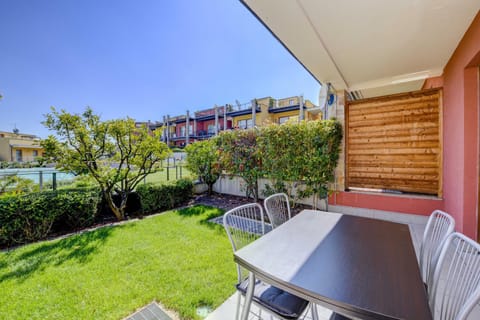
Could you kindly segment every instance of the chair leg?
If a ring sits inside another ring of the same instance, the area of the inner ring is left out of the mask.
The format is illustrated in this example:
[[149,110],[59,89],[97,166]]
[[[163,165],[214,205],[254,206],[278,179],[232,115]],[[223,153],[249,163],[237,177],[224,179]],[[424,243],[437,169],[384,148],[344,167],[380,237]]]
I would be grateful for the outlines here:
[[249,273],[247,290],[244,301],[244,305],[242,309],[241,318],[243,320],[248,320],[248,317],[250,312],[250,308],[252,304],[252,300],[255,287],[255,277],[254,273],[250,271]]
[[238,295],[237,301],[236,312],[235,316],[235,320],[239,320],[240,311],[241,299],[242,295],[241,293],[237,291],[237,297]]
[[311,312],[312,318],[313,320],[317,320],[319,319],[318,316],[317,305],[314,303],[310,303],[311,307]]

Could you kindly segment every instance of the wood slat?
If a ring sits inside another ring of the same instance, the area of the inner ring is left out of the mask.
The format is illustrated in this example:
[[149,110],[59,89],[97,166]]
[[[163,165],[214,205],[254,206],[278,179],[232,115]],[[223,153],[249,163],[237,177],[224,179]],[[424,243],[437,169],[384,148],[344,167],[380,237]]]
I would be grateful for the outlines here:
[[388,96],[369,98],[353,101],[348,102],[352,107],[358,105],[364,105],[368,103],[368,105],[385,105],[398,103],[398,102],[403,100],[416,101],[419,99],[423,101],[429,100],[433,96],[438,96],[441,92],[437,89],[421,90],[416,92],[412,92],[396,94]]
[[409,161],[417,163],[425,161],[431,162],[438,163],[438,154],[422,154],[408,155],[410,154],[402,155],[379,154],[377,155],[349,155],[349,161],[368,161],[376,164],[382,161],[392,162],[391,161],[405,162]]
[[[411,128],[405,128],[386,130],[383,128],[372,128],[369,131],[365,130],[350,130],[348,137],[351,138],[366,138],[401,137],[408,137],[413,138],[419,136],[427,135],[431,135],[438,136],[439,132],[438,126],[434,126],[428,127],[420,127],[422,128],[412,126]],[[388,131],[389,135],[385,135],[386,131]]]
[[367,99],[349,104],[346,111],[347,124],[346,129],[346,175],[347,187],[388,189],[419,193],[440,194],[441,186],[441,143],[440,139],[441,125],[441,91],[428,90],[424,92],[417,92],[381,98]]
[[418,168],[419,169],[428,169],[435,168],[436,171],[439,171],[435,167],[438,161],[413,161],[409,160],[401,162],[402,161],[375,161],[373,164],[372,161],[358,161],[350,160],[348,163],[351,171],[358,170],[365,168],[383,168],[396,169],[409,168],[413,171]]
[[432,148],[428,149],[422,148],[410,148],[388,149],[367,149],[363,149],[355,150],[349,150],[349,154],[354,155],[374,155],[378,154],[385,155],[403,155],[432,154],[438,154],[439,152],[438,148]]
[[437,96],[425,101],[414,101],[408,102],[408,101],[393,103],[386,105],[378,106],[380,105],[366,105],[368,104],[360,105],[356,105],[350,106],[350,111],[352,112],[352,116],[355,116],[369,114],[380,114],[384,112],[390,112],[393,110],[414,110],[419,108],[434,107],[438,107],[438,96]]
[[352,127],[348,127],[349,134],[355,133],[374,132],[382,132],[385,134],[391,132],[389,131],[402,130],[424,129],[433,128],[438,128],[438,122],[430,121],[432,122],[418,123],[401,123],[386,125],[375,127],[369,127],[367,126],[351,128]]
[[429,115],[413,116],[397,117],[393,118],[373,119],[368,119],[349,123],[349,129],[360,127],[383,126],[400,124],[404,125],[409,123],[414,125],[416,124],[433,122],[434,123],[438,123],[438,114],[427,114]]
[[369,150],[376,149],[380,150],[383,149],[388,151],[390,149],[404,149],[411,148],[420,149],[418,148],[425,149],[438,149],[439,141],[407,141],[399,142],[377,143],[368,142],[364,143],[354,143],[350,140],[348,141],[351,143],[350,147],[350,151],[361,150],[365,150],[365,149]]
[[421,174],[430,175],[438,175],[438,169],[430,167],[416,167],[412,168],[407,166],[402,167],[392,166],[379,166],[375,167],[365,166],[357,166],[352,168],[351,168],[350,172],[359,174],[366,173],[383,174],[387,173],[396,174],[410,174],[423,175]]
[[398,179],[396,180],[406,181],[410,180],[415,181],[426,181],[430,182],[438,180],[438,175],[432,174],[433,175],[421,174],[406,174],[384,173],[362,172],[354,172],[350,171],[350,177],[353,178],[377,179],[384,180],[393,180]]
[[399,191],[416,193],[433,194],[437,194],[439,185],[434,183],[429,182],[421,183],[414,181],[389,180],[385,180],[381,182],[377,179],[366,179],[352,178],[350,182],[349,187],[364,188],[396,190]]
[[387,136],[365,137],[357,138],[349,136],[348,142],[353,145],[358,144],[365,144],[380,143],[384,144],[389,143],[409,143],[422,141],[423,142],[434,142],[439,143],[438,138],[438,132],[437,134],[421,135],[412,136],[407,135],[395,136]]
[[371,119],[380,118],[410,116],[415,115],[430,114],[438,111],[438,106],[432,103],[427,105],[418,104],[414,105],[400,105],[394,108],[385,108],[380,111],[374,110],[365,110],[361,109],[356,112],[351,112],[350,117],[351,121],[356,121],[361,120],[367,117]]

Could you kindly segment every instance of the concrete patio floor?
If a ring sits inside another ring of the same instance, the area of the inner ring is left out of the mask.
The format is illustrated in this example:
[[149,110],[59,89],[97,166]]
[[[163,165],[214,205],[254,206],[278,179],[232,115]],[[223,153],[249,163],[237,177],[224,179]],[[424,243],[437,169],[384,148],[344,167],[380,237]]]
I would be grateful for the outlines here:
[[[390,212],[335,206],[330,206],[328,211],[374,218],[408,224],[411,232],[412,239],[418,259],[423,234],[428,217],[403,214]],[[205,320],[235,320],[236,307],[237,301],[237,293],[235,293],[224,302],[224,303],[205,318]],[[320,306],[317,306],[319,320],[329,320],[330,316],[332,312],[329,310]],[[479,304],[469,316],[468,320],[480,320],[480,305]],[[258,313],[258,307],[252,305],[252,310],[254,314],[249,315],[249,319],[259,319],[254,315]],[[271,319],[270,315],[263,310],[261,319]],[[304,318],[304,319],[311,320],[311,315],[308,308]]]

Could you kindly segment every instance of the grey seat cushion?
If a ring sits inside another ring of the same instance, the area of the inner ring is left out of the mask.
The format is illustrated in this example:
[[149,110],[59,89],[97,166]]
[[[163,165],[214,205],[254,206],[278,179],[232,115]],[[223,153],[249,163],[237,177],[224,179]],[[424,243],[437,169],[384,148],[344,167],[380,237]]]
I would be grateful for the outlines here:
[[[262,306],[287,319],[298,319],[308,305],[308,301],[305,300],[287,292],[265,283],[261,281],[256,281],[253,300]],[[241,293],[245,295],[248,287],[248,279],[247,279],[236,286]]]
[[336,313],[332,313],[332,314],[329,319],[330,320],[351,320],[351,319]]

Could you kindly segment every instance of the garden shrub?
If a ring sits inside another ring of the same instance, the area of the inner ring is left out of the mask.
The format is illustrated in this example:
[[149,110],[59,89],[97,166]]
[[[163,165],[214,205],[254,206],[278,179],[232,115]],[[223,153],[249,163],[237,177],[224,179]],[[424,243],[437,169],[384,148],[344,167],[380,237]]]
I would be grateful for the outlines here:
[[223,132],[215,138],[218,148],[222,168],[227,174],[241,177],[244,181],[246,186],[246,197],[252,196],[256,200],[258,196],[258,178],[265,177],[271,179],[272,185],[266,186],[266,195],[278,192],[285,192],[291,195],[293,189],[297,189],[297,197],[302,198],[313,196],[313,206],[317,206],[318,199],[327,196],[328,183],[334,181],[334,171],[338,161],[343,131],[340,123],[335,120],[324,120],[320,121],[303,121],[299,123],[290,123],[279,125],[273,125],[256,129]]
[[97,211],[97,207],[100,197],[97,189],[71,189],[67,190],[48,191],[14,196],[4,197],[0,199],[0,246],[8,246],[16,244],[21,244],[45,239],[52,232],[55,225],[57,229],[64,231],[80,227],[85,227],[93,224]]
[[[262,132],[253,127],[252,129],[228,131],[224,131],[213,139],[218,147],[219,159],[223,170],[231,176],[239,176],[244,180],[246,196],[257,201],[259,196],[258,179],[264,176],[264,168],[262,164],[262,156],[257,145],[258,137]],[[283,150],[278,151],[283,153]]]
[[136,190],[141,200],[143,211],[145,213],[151,213],[171,209],[187,201],[193,195],[193,184],[191,180],[187,179],[181,179],[174,182],[161,185],[147,184],[139,185]]
[[[55,224],[57,225],[60,232],[62,229],[69,230],[73,230],[88,227],[94,224],[98,211],[98,206],[101,200],[101,193],[99,189],[95,187],[96,188],[89,188],[67,189],[56,192],[56,200],[59,207],[60,215]],[[61,228],[61,226],[65,226],[65,228]]]
[[202,141],[198,141],[188,145],[184,148],[187,154],[186,163],[187,169],[194,174],[204,183],[208,186],[208,194],[211,195],[213,190],[213,186],[220,176],[221,172],[220,164],[218,159],[216,143],[212,140],[204,140]]

